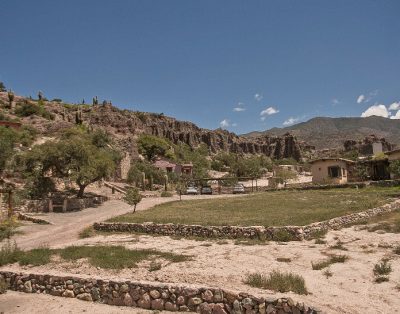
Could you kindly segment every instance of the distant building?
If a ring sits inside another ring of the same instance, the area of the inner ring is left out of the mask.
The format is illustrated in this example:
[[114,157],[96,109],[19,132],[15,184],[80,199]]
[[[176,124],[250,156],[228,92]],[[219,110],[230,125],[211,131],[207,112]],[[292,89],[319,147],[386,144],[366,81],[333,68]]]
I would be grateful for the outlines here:
[[[388,157],[389,163],[398,160],[400,160],[400,149],[396,149],[385,153]],[[390,176],[393,180],[394,179],[396,178],[394,174],[392,173],[391,172]]]
[[400,149],[397,149],[390,151],[384,153],[388,156],[388,159],[389,161],[400,160]]
[[354,161],[341,158],[323,158],[311,161],[312,183],[323,184],[331,183],[335,184],[343,184],[348,182],[349,170],[355,162]]
[[183,174],[188,175],[192,175],[193,171],[193,163],[181,164],[174,163],[165,159],[157,159],[153,164],[157,169],[162,170],[168,173],[172,173],[173,172],[179,175]]

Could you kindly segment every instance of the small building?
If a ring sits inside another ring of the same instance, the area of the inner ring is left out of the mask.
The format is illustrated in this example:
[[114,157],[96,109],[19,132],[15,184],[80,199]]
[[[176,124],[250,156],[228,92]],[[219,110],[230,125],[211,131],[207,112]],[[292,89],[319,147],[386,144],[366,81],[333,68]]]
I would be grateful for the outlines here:
[[193,172],[193,164],[191,163],[181,164],[177,164],[169,161],[165,159],[158,159],[153,164],[157,169],[162,170],[168,173],[172,173],[173,172],[179,175],[183,174],[191,176]]
[[384,153],[388,156],[388,159],[389,161],[400,160],[400,149],[397,149],[390,151]]
[[158,169],[167,172],[167,173],[176,172],[177,168],[177,164],[176,164],[164,159],[159,159],[155,161],[153,165]]
[[[385,153],[388,157],[389,164],[394,161],[399,160],[400,160],[400,149],[396,149]],[[391,173],[390,176],[392,179],[396,179],[397,178],[395,174]]]
[[349,170],[355,162],[351,160],[340,158],[323,158],[311,161],[312,183],[325,184],[330,183],[337,184],[343,184],[348,182]]

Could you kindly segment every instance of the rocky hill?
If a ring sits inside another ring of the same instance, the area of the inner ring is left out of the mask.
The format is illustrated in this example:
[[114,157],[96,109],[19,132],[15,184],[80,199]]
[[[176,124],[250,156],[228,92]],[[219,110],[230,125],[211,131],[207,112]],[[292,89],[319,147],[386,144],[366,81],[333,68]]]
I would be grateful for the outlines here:
[[[221,129],[211,130],[201,128],[191,122],[181,121],[160,114],[128,111],[119,109],[109,103],[98,105],[74,105],[51,101],[44,101],[41,108],[44,108],[45,112],[33,114],[24,117],[20,115],[19,119],[24,123],[34,127],[45,136],[52,136],[61,130],[77,124],[83,124],[93,128],[103,128],[113,135],[124,149],[134,155],[136,151],[136,138],[141,134],[148,134],[166,138],[175,143],[182,142],[192,147],[196,147],[202,144],[206,144],[212,154],[221,151],[227,151],[235,153],[254,154],[263,154],[275,159],[289,158],[300,159],[302,149],[296,138],[289,134],[277,136],[262,135],[250,138],[237,136],[236,134]],[[16,96],[14,101],[12,110],[7,110],[8,113],[14,116],[18,108],[33,106],[38,106],[36,101],[22,97]],[[7,93],[0,93],[0,98],[3,108],[8,106]]]
[[397,120],[374,116],[365,118],[352,117],[348,118],[337,118],[319,117],[285,128],[275,128],[262,132],[252,132],[243,136],[250,138],[257,137],[262,135],[271,136],[281,136],[289,132],[301,140],[316,147],[316,149],[331,149],[342,148],[346,140],[361,141],[368,136],[373,135],[380,139],[384,138],[389,142],[400,146],[400,120]]

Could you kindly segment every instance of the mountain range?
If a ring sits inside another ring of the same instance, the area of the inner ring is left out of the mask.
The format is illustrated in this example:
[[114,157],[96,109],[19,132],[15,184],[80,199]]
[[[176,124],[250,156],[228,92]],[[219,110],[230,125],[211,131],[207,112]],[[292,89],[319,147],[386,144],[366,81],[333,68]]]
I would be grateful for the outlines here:
[[272,136],[281,136],[286,133],[290,133],[297,137],[297,139],[305,142],[309,145],[315,146],[318,149],[342,148],[345,140],[361,140],[370,135],[375,135],[380,138],[384,138],[389,142],[399,146],[400,144],[400,120],[386,118],[375,116],[365,118],[355,117],[343,117],[339,118],[321,117],[313,118],[305,122],[299,123],[288,127],[280,128],[273,128],[265,131],[257,132],[257,131],[242,135],[245,137],[258,137],[263,135]]

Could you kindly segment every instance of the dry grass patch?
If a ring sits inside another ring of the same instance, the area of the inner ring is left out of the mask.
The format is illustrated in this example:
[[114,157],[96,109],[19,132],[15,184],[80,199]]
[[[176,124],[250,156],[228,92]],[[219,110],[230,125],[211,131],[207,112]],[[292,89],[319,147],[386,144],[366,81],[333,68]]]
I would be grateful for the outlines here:
[[137,263],[144,260],[159,258],[167,260],[174,263],[179,262],[183,262],[191,259],[191,256],[175,254],[168,252],[164,252],[153,250],[131,250],[121,246],[72,246],[60,249],[39,248],[27,251],[21,251],[16,244],[9,241],[0,249],[0,266],[17,262],[21,265],[31,265],[35,266],[44,265],[50,263],[52,256],[59,255],[63,260],[70,261],[74,261],[85,258],[93,266],[108,269],[119,269],[136,267]]
[[283,257],[279,257],[275,259],[279,262],[289,263],[292,261],[290,260],[292,259]]
[[270,226],[303,225],[373,208],[384,204],[400,196],[400,192],[398,188],[367,187],[369,188],[357,189],[348,188],[325,190],[284,191],[266,192],[232,198],[216,198],[196,200],[174,201],[158,205],[148,210],[119,216],[108,220],[114,222],[132,222],[141,223],[151,221],[157,223],[193,224],[206,225],[239,225],[246,226],[257,225]]
[[329,266],[336,263],[344,263],[347,259],[348,261],[348,256],[344,255],[332,255],[326,260],[315,263],[311,263],[312,265],[312,269],[315,270],[320,270]]
[[274,269],[270,274],[266,275],[259,273],[255,273],[247,274],[244,283],[249,285],[253,287],[271,290],[279,292],[287,292],[291,291],[298,294],[309,294],[306,287],[304,277],[295,274],[289,273],[283,273]]

